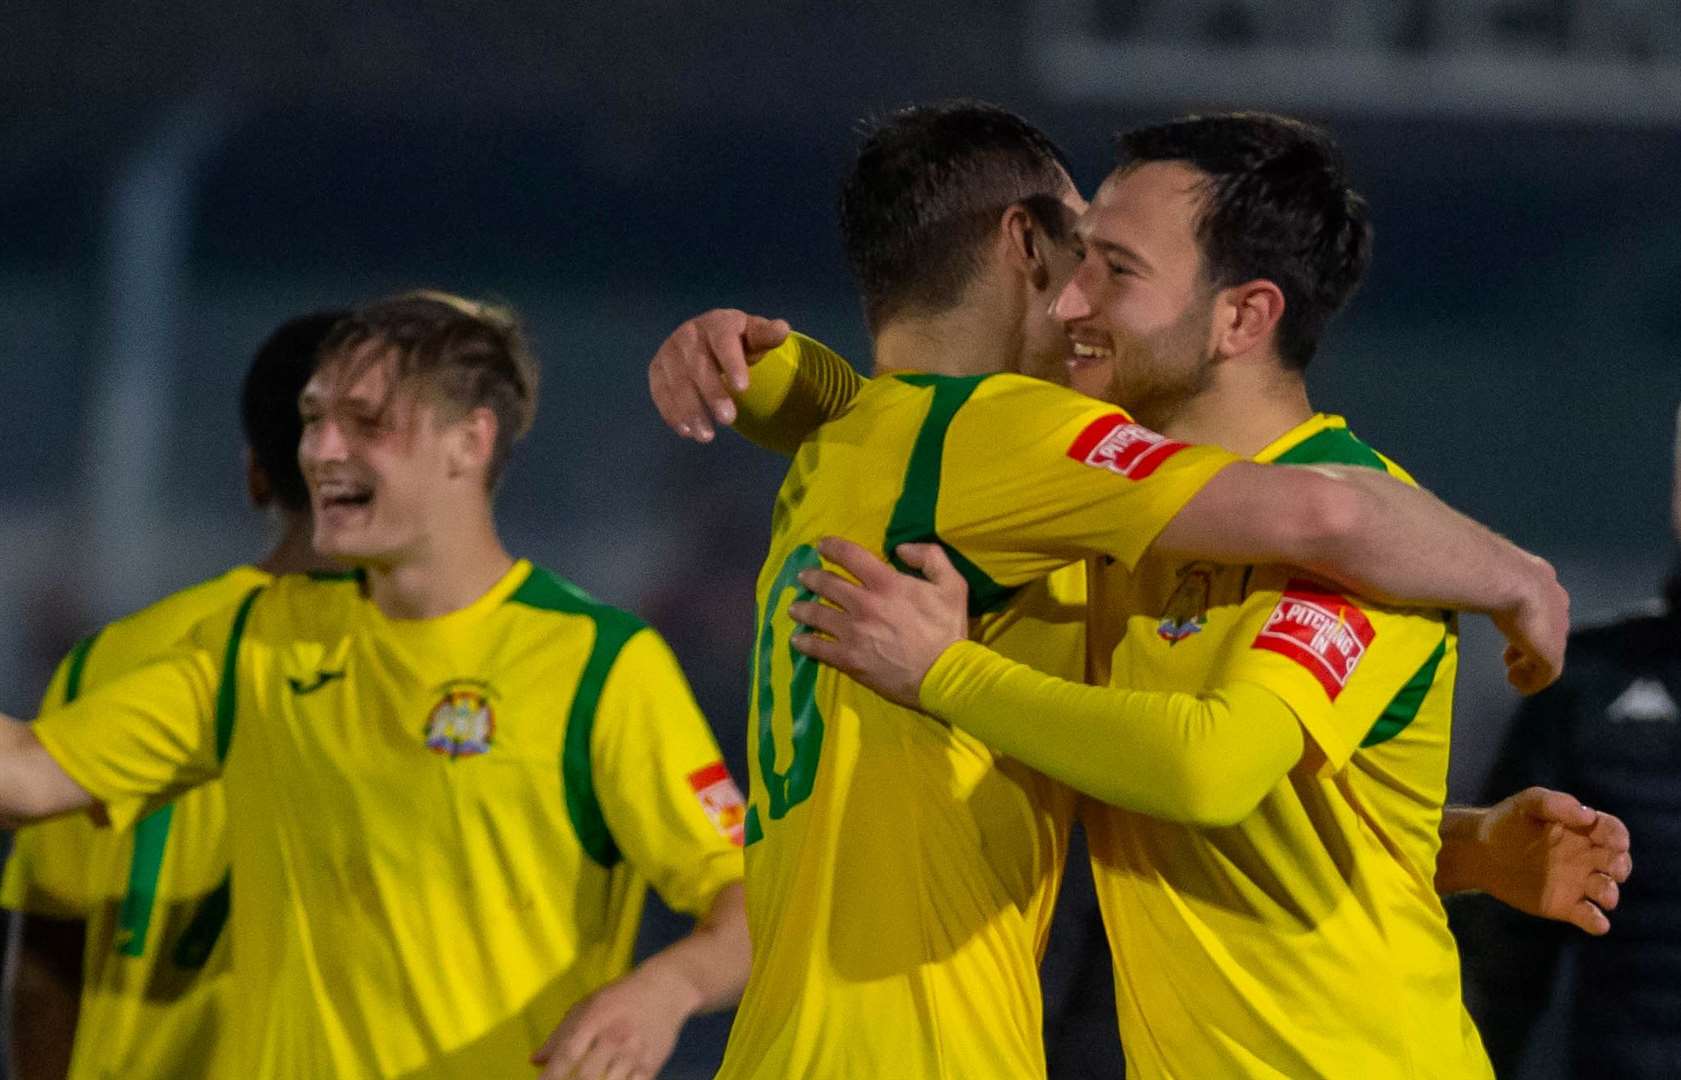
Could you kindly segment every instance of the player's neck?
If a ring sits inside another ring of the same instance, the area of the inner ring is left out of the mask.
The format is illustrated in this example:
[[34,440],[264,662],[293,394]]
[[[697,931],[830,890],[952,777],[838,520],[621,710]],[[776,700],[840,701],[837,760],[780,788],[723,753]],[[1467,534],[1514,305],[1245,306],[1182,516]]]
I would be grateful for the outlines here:
[[1253,456],[1293,428],[1314,415],[1301,375],[1274,364],[1226,364],[1217,366],[1209,387],[1177,407],[1162,423],[1160,430],[1170,437],[1184,441],[1216,445],[1243,456]]
[[256,563],[257,568],[275,576],[316,571],[335,571],[343,569],[343,565],[317,555],[312,544],[312,522],[309,514],[281,511],[279,517],[282,530],[279,538],[263,559]]
[[972,305],[963,305],[938,315],[897,318],[880,327],[874,338],[875,372],[914,371],[956,376],[993,373],[1010,369],[1012,359],[1021,352],[1017,340],[977,313]]
[[417,549],[406,553],[399,561],[366,566],[367,594],[385,616],[394,619],[423,619],[439,617],[472,605],[501,580],[515,562],[495,531],[487,507],[482,518],[454,520],[448,528],[433,531]]

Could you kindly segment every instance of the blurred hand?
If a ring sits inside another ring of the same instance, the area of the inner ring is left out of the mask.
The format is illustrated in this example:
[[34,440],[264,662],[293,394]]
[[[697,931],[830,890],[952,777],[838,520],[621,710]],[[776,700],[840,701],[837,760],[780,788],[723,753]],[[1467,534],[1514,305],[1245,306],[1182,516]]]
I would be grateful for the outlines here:
[[799,582],[829,603],[810,601],[792,603],[789,610],[795,621],[821,633],[797,633],[791,642],[800,652],[838,669],[884,697],[912,709],[920,709],[919,689],[930,667],[950,645],[967,637],[967,584],[938,544],[902,544],[896,551],[901,560],[922,572],[923,577],[902,573],[856,543],[831,537],[818,544],[824,558],[852,575],[856,582],[826,570],[802,570]]
[[696,1008],[696,991],[681,979],[655,967],[643,966],[576,1004],[530,1061],[542,1067],[538,1080],[652,1080],[671,1056],[682,1025]]
[[735,422],[736,410],[732,395],[748,389],[750,367],[767,351],[783,343],[791,329],[786,320],[772,320],[731,309],[713,309],[682,324],[662,344],[649,365],[649,391],[662,418],[678,435],[706,444],[714,439],[714,422],[727,427]]
[[1588,809],[1571,795],[1541,787],[1531,787],[1478,812],[1477,839],[1483,857],[1476,887],[1510,906],[1535,916],[1570,923],[1592,935],[1602,935],[1611,928],[1606,912],[1616,909],[1620,897],[1620,886],[1632,872],[1629,830],[1616,816]]
[[1492,621],[1508,642],[1504,655],[1508,682],[1522,694],[1533,694],[1554,682],[1563,671],[1569,624],[1569,595],[1559,583],[1554,568],[1544,559],[1532,556],[1533,564],[1530,588],[1514,610],[1492,615]]

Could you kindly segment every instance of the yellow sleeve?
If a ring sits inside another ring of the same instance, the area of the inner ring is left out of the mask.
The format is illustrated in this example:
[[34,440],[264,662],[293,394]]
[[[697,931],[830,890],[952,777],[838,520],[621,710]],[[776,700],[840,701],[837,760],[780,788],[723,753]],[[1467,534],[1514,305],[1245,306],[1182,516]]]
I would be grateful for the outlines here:
[[1452,624],[1447,614],[1387,609],[1276,567],[1257,571],[1257,589],[1246,598],[1243,612],[1229,637],[1240,646],[1225,669],[1227,677],[1259,682],[1288,704],[1324,755],[1324,771],[1339,771],[1381,721],[1403,725],[1412,718],[1436,678],[1437,666],[1451,647]]
[[743,878],[742,838],[746,804],[723,764],[720,752],[671,650],[653,630],[643,629],[627,640],[604,684],[591,739],[591,760],[598,798],[611,835],[627,859],[653,884],[670,908],[697,915],[704,914],[720,889]]
[[1091,686],[1045,675],[972,642],[958,642],[943,653],[924,679],[919,696],[925,711],[964,730],[997,749],[1086,794],[1116,806],[1171,821],[1212,828],[1242,821],[1300,759],[1304,742],[1291,709],[1264,686],[1240,681],[1226,682],[1217,691],[1201,694]]
[[813,429],[844,411],[866,382],[843,357],[811,338],[793,331],[782,344],[766,353],[749,370],[749,388],[737,397],[738,413],[735,430],[756,445],[790,457]]
[[[958,400],[965,380],[945,380],[935,387],[935,400],[913,456],[905,488],[888,533],[889,548],[907,540],[938,538],[956,551],[974,593],[992,583],[1011,587],[1090,555],[1112,556],[1132,568],[1164,527],[1215,474],[1238,458],[1220,449],[1172,441],[1137,424],[1124,411],[1051,384],[1019,376],[1001,375],[979,380],[966,400]],[[949,410],[949,424],[940,438],[941,409]]]
[[[112,846],[113,829],[96,827],[86,813],[77,813],[17,830],[0,881],[0,907],[25,913],[64,919],[87,917],[101,897],[93,867],[101,865],[107,848]],[[63,707],[69,695],[72,670],[78,675],[96,636],[79,643],[57,666],[38,710],[38,716]]]
[[39,718],[32,727],[45,748],[77,783],[107,806],[113,829],[124,830],[152,807],[220,773],[216,725],[216,706],[233,613],[215,615],[191,631],[184,642],[159,658],[78,698],[73,704]]

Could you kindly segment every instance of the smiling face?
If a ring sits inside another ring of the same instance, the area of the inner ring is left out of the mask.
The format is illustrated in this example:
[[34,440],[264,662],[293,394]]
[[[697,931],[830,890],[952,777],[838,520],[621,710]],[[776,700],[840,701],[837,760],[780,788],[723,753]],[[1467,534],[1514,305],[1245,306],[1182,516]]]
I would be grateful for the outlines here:
[[452,425],[414,378],[396,382],[394,357],[383,343],[373,339],[346,355],[325,359],[300,396],[303,431],[298,453],[314,516],[313,546],[321,555],[359,564],[388,566],[400,563],[426,550],[434,522],[458,472],[451,464]]
[[1018,372],[1066,386],[1069,382],[1068,343],[1063,326],[1051,306],[1078,266],[1074,229],[1075,223],[1088,207],[1070,178],[1058,201],[1054,202],[1046,198],[1036,210],[1036,216],[1054,213],[1061,219],[1055,223],[1039,222],[1035,232],[1037,248],[1043,261],[1046,279],[1041,294],[1026,307],[1022,337],[1023,351]]
[[1065,330],[1068,380],[1075,390],[1118,403],[1152,426],[1162,427],[1181,406],[1208,386],[1213,374],[1212,323],[1216,290],[1206,279],[1196,232],[1203,174],[1180,162],[1151,162],[1116,172],[1105,181],[1075,228],[1077,267],[1051,309]]

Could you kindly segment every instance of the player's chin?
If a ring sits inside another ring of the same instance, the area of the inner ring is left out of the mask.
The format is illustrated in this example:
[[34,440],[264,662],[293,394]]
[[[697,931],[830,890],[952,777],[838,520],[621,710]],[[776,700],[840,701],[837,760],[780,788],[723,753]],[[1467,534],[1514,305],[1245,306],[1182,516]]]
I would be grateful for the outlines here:
[[312,537],[312,546],[317,554],[324,557],[351,562],[369,559],[379,554],[383,546],[365,529],[352,526],[335,526],[318,521]]

